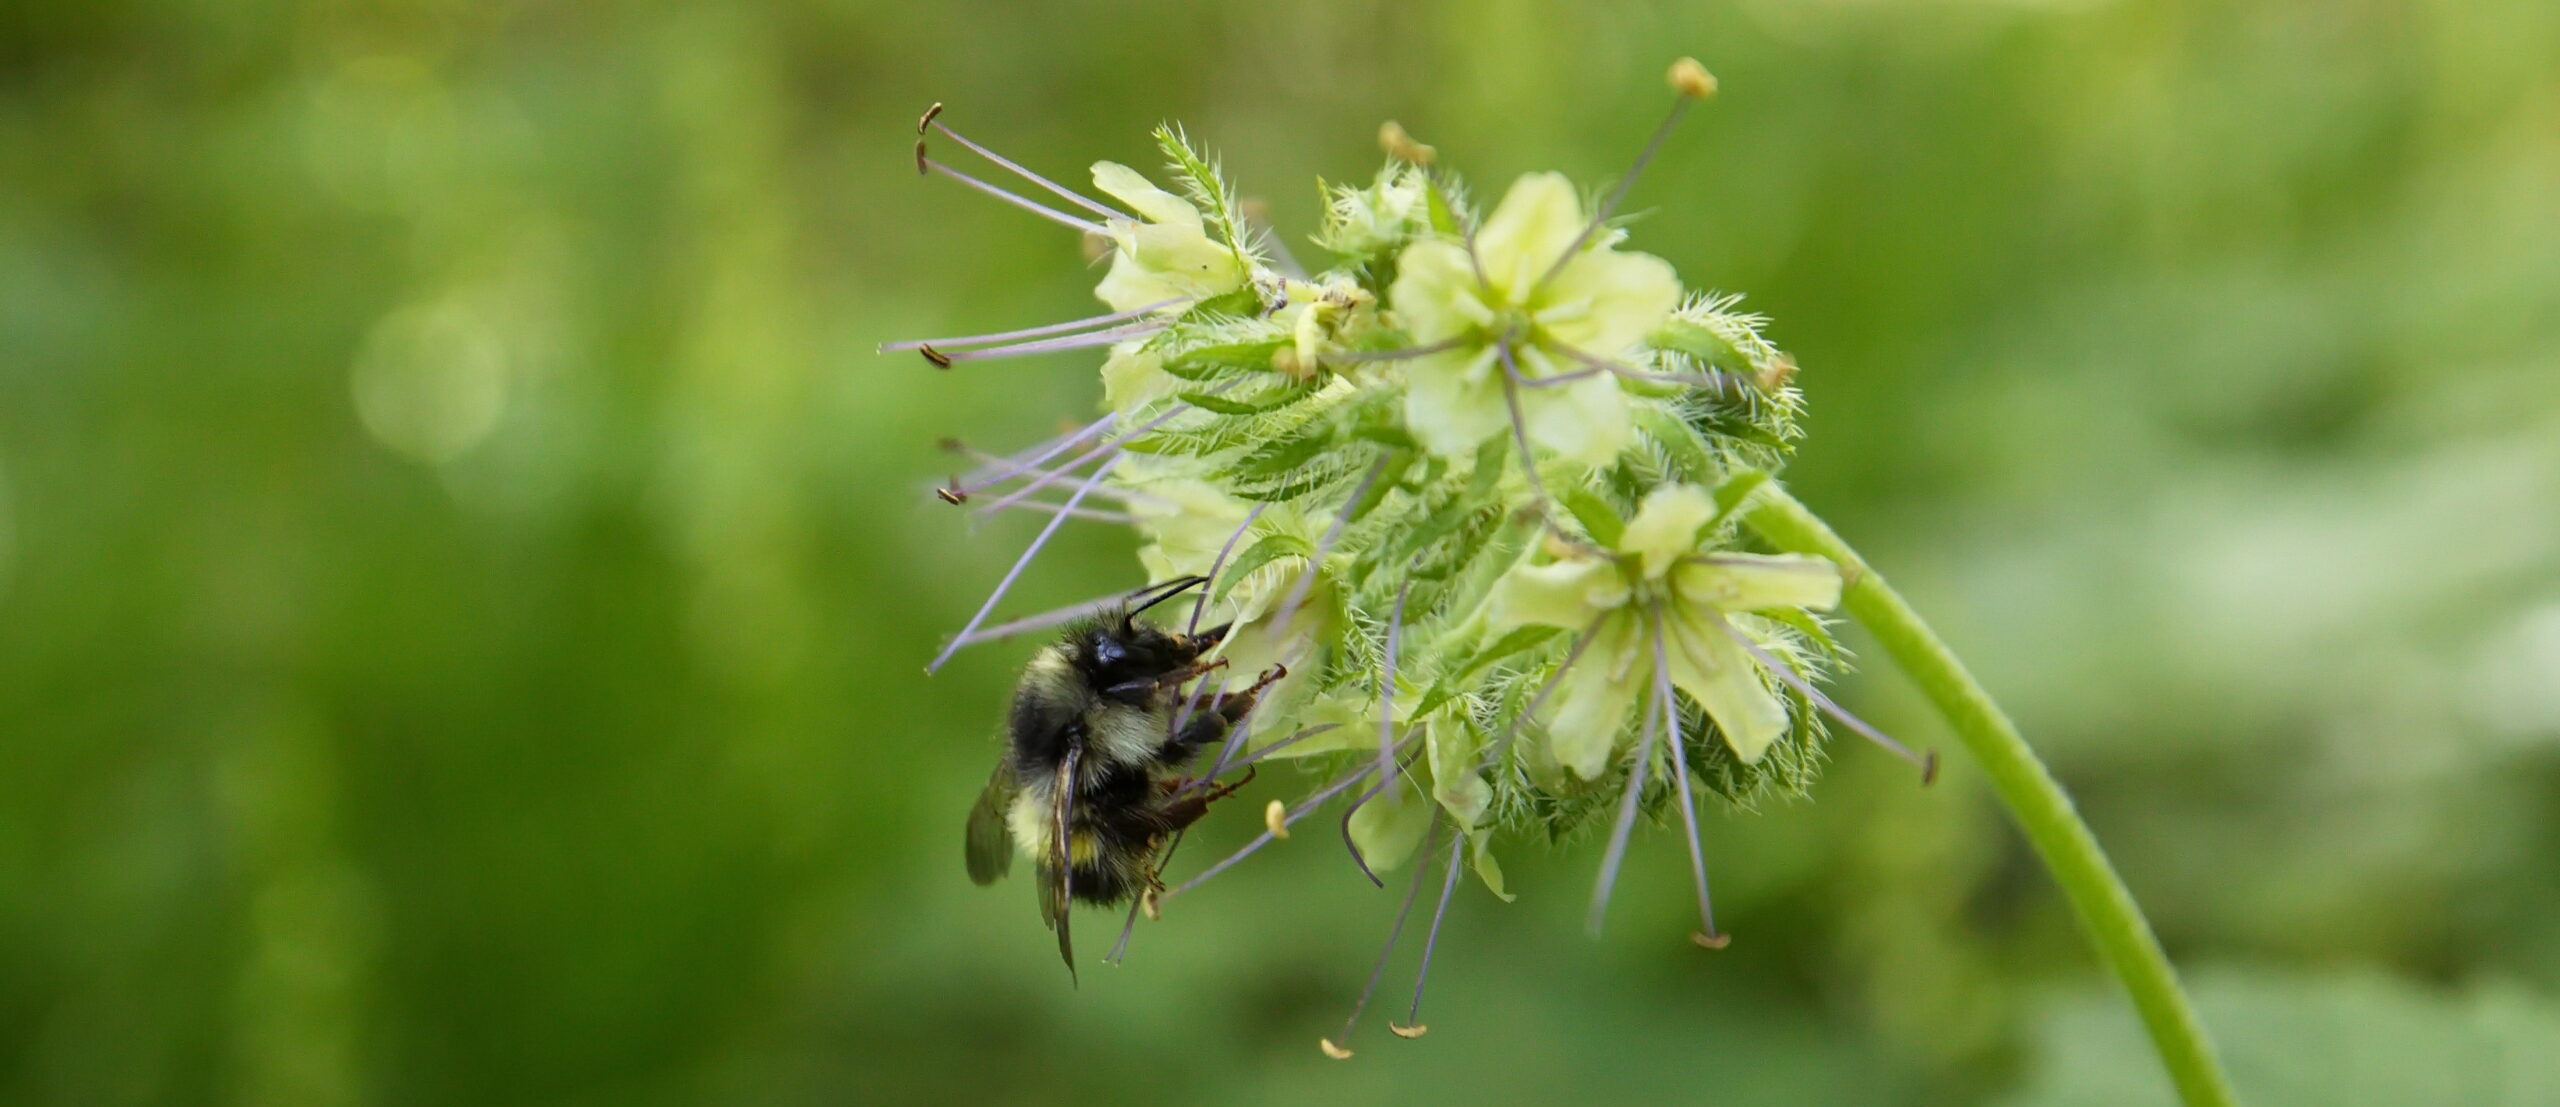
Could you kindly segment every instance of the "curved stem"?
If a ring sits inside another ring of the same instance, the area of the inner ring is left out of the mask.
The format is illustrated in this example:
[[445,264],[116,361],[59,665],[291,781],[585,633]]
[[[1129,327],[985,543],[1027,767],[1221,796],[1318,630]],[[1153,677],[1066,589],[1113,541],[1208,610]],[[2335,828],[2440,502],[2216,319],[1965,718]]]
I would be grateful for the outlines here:
[[2184,1104],[2228,1106],[2236,1100],[2204,1029],[2142,912],[2070,799],[1996,703],[1907,602],[1820,518],[1772,482],[1760,488],[1745,519],[1754,530],[1783,551],[1821,555],[1839,564],[1845,577],[1843,607],[1876,638],[1889,657],[1924,691],[1980,765],[2015,820],[2057,881],[2098,953],[2125,985]]

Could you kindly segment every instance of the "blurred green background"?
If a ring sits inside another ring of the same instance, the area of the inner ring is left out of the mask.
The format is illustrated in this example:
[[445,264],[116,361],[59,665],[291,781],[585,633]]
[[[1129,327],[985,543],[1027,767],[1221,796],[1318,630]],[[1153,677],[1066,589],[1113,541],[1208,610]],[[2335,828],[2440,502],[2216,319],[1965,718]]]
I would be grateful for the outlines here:
[[[975,532],[926,496],[946,433],[1008,446],[1092,410],[1094,359],[1063,357],[942,374],[876,343],[1084,315],[1091,281],[1070,235],[911,171],[914,114],[939,98],[963,132],[1070,179],[1095,157],[1152,165],[1147,128],[1182,119],[1298,237],[1312,227],[1315,177],[1365,178],[1379,120],[1398,118],[1487,191],[1534,167],[1606,182],[1663,107],[1663,63],[1694,52],[1725,81],[1636,192],[1636,244],[1772,316],[1813,405],[1796,486],[1910,590],[2053,759],[2199,991],[2241,1083],[2259,1103],[2560,1103],[2560,642],[2560,8],[2545,0],[1840,0],[1638,4],[624,3],[20,3],[0,14],[0,1101],[26,1104],[1420,1102],[2150,1103],[2163,1087],[2053,891],[1959,754],[1935,789],[1850,746],[1811,803],[1709,820],[1725,953],[1691,949],[1677,838],[1643,835],[1604,939],[1578,925],[1596,850],[1510,850],[1515,905],[1462,889],[1417,1043],[1382,1033],[1408,977],[1394,969],[1348,1064],[1321,1059],[1393,911],[1318,833],[1276,847],[1140,932],[1128,963],[1068,987],[1022,881],[984,893],[962,879],[958,840],[1023,643],[972,651],[932,680],[919,669],[1029,538],[1029,522]],[[1006,605],[1023,613],[1131,583],[1129,536],[1075,527]],[[1896,675],[1872,666],[1841,689],[1855,708],[1923,745],[1950,741]]]

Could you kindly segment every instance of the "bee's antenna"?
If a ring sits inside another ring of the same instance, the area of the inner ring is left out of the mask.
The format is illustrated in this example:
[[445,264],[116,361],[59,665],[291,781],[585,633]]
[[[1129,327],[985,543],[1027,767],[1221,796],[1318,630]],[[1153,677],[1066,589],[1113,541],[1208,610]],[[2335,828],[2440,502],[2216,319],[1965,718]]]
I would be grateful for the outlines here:
[[1131,594],[1133,600],[1144,597],[1144,601],[1133,606],[1124,617],[1124,625],[1128,624],[1136,615],[1207,581],[1207,576],[1194,574],[1143,588]]

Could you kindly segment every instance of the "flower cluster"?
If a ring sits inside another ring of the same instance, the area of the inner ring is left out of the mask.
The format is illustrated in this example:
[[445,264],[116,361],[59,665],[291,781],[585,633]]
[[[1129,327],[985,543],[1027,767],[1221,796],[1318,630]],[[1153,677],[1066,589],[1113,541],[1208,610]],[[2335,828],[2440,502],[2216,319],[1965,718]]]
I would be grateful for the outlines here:
[[1042,535],[935,665],[962,646],[1061,622],[1081,607],[989,628],[986,619],[1045,539],[1072,517],[1134,526],[1148,579],[1208,578],[1189,619],[1234,624],[1222,647],[1234,673],[1288,667],[1209,776],[1280,757],[1313,766],[1324,780],[1299,804],[1272,803],[1262,837],[1164,896],[1180,896],[1336,797],[1349,797],[1341,833],[1364,874],[1412,865],[1408,911],[1433,860],[1445,865],[1433,937],[1463,868],[1507,900],[1493,846],[1505,836],[1610,828],[1591,916],[1596,929],[1635,820],[1676,809],[1686,833],[1705,946],[1719,946],[1697,831],[1698,790],[1737,806],[1804,790],[1823,756],[1826,715],[1908,757],[1909,752],[1838,710],[1815,686],[1839,654],[1821,619],[1844,585],[1831,561],[1745,550],[1737,517],[1797,439],[1795,367],[1726,296],[1688,292],[1665,260],[1628,249],[1618,203],[1684,110],[1714,88],[1702,67],[1685,59],[1672,70],[1675,108],[1618,187],[1595,202],[1553,172],[1522,176],[1486,212],[1398,126],[1381,135],[1392,159],[1368,184],[1335,186],[1315,241],[1331,264],[1312,272],[1255,222],[1215,167],[1174,130],[1158,130],[1172,189],[1113,162],[1092,167],[1096,201],[962,139],[931,111],[922,124],[1065,202],[1061,208],[984,183],[917,150],[917,164],[1083,232],[1110,260],[1096,292],[1109,314],[1003,334],[891,344],[942,365],[1077,349],[1102,350],[1102,418],[1014,456],[978,455],[981,468],[938,493],[986,513],[1027,508],[1050,516]]

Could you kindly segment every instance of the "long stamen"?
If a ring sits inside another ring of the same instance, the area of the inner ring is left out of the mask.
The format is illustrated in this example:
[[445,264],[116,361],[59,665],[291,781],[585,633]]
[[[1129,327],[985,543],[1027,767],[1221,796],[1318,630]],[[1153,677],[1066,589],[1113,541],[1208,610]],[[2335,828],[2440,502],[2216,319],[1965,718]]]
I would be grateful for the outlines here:
[[877,348],[882,353],[915,350],[929,346],[942,350],[988,345],[1083,331],[1150,315],[1160,310],[1189,302],[1177,297],[1129,310],[1011,331],[977,335],[894,341],[882,344]]
[[934,365],[943,369],[962,362],[1000,359],[1114,345],[1125,340],[1155,333],[1170,325],[1168,320],[1150,319],[1101,330],[976,349],[946,352],[930,345],[918,346],[918,352]]
[[1682,385],[1739,395],[1746,384],[1741,379],[1719,371],[1700,374],[1660,373],[1642,370],[1560,343],[1550,344],[1590,368],[1581,375],[1605,371],[1625,379],[1654,383]]
[[922,123],[989,161],[1046,190],[1097,215],[1129,222],[1140,222],[1135,218],[1066,188],[961,135],[938,120],[940,104],[923,117]]
[[1400,583],[1387,628],[1379,693],[1380,722],[1378,729],[1378,771],[1384,776],[1392,769],[1392,750],[1394,743],[1394,707],[1403,617],[1411,584],[1409,579]]
[[1504,396],[1516,444],[1520,452],[1521,468],[1539,504],[1549,503],[1549,497],[1536,471],[1534,455],[1526,428],[1516,382],[1523,379],[1506,338],[1494,346],[1506,372],[1503,381]]
[[[1117,462],[1126,444],[1179,415],[1192,409],[1190,404],[1177,404],[1165,412],[1126,434],[1100,444],[1056,468],[1043,472],[1036,478],[977,511],[990,514],[1024,497],[1097,458],[1109,454],[1112,462]],[[1211,391],[1213,395],[1233,387],[1235,381]]]
[[1010,509],[1055,514],[1063,514],[1077,518],[1122,525],[1134,525],[1139,519],[1132,513],[1083,508],[1069,508],[1059,504],[1036,500],[1026,500],[1007,505]]
[[1268,507],[1268,503],[1256,503],[1222,546],[1207,574],[1207,580],[1203,582],[1185,631],[1186,635],[1196,635],[1202,618],[1219,575],[1242,536],[1249,531],[1263,511]]
[[1336,723],[1327,723],[1304,728],[1247,755],[1242,759],[1226,767],[1227,771],[1248,768],[1274,755],[1280,750],[1306,738],[1339,728],[1342,724]]
[[[1358,769],[1327,785],[1296,806],[1288,809],[1284,815],[1276,821],[1278,830],[1283,831],[1324,803],[1368,777],[1374,770],[1374,765],[1364,764]],[[1169,899],[1198,886],[1241,861],[1278,837],[1272,829],[1267,829],[1245,846],[1179,886],[1165,893],[1160,899]],[[1292,741],[1316,732],[1316,727],[1292,737]]]
[[1587,922],[1588,929],[1595,936],[1601,932],[1607,908],[1635,822],[1657,735],[1657,712],[1661,705],[1659,695],[1648,695],[1639,749],[1630,770],[1627,784],[1595,887]]
[[1413,993],[1406,1020],[1403,1024],[1389,1022],[1390,1031],[1399,1037],[1409,1039],[1422,1037],[1427,1031],[1427,1026],[1419,1021],[1419,1009],[1438,935],[1450,904],[1467,839],[1462,829],[1453,835],[1452,846],[1445,863],[1446,877],[1428,932],[1417,969]]
[[1535,715],[1596,637],[1602,623],[1609,616],[1605,614],[1595,618],[1578,633],[1576,640],[1555,672],[1487,748],[1474,767],[1474,771],[1480,773],[1496,762],[1516,735],[1524,722]]
[[1383,473],[1390,459],[1382,457],[1372,467],[1350,494],[1344,505],[1309,556],[1307,565],[1294,581],[1291,590],[1277,609],[1272,622],[1271,638],[1282,639],[1312,588],[1316,576],[1321,572],[1324,560],[1349,524],[1353,512],[1364,502],[1371,487]]
[[[1210,770],[1181,790],[1187,792],[1196,787],[1206,787],[1208,782],[1214,781],[1228,770],[1234,756],[1248,741],[1252,713],[1262,704],[1258,695],[1228,728],[1228,733]],[[1226,681],[1222,680],[1219,691],[1223,694]]]
[[1105,416],[1044,448],[1026,459],[1006,462],[996,467],[993,474],[975,478],[968,484],[951,489],[943,498],[952,503],[962,502],[969,495],[1027,472],[1033,471],[1052,458],[1109,429],[1117,419],[1116,413]]
[[[1542,377],[1531,378],[1515,373],[1512,377],[1513,383],[1523,388],[1543,389],[1557,387],[1598,375],[1605,370],[1597,366],[1565,373]],[[1507,366],[1506,372],[1510,372]]]
[[[1176,740],[1204,697],[1195,693],[1189,696],[1183,696],[1176,712],[1169,718],[1166,734],[1167,743]],[[1216,696],[1223,693],[1229,678],[1222,674],[1205,695],[1214,706]],[[1229,734],[1230,742],[1234,735]]]
[[1126,599],[1126,593],[1115,593],[1033,615],[981,630],[966,636],[955,636],[955,643],[962,648],[969,646],[1059,626],[1085,616],[1109,609]]
[[1577,236],[1532,286],[1530,296],[1541,288],[1574,258],[1614,213],[1641,174],[1694,102],[1713,90],[1713,82],[1710,76],[1701,85],[1692,74],[1703,75],[1705,71],[1692,60],[1683,58],[1673,69],[1673,81],[1678,93],[1673,106],[1655,129],[1635,161]]
[[1921,769],[1923,786],[1934,781],[1938,762],[1934,751],[1922,754],[1892,738],[1838,705],[1784,662],[1770,654],[1729,621],[1717,616],[1714,621],[1758,661],[1760,665],[1843,725],[1881,747]]
[[1403,613],[1410,588],[1408,579],[1400,585],[1387,630],[1379,695],[1378,758],[1377,762],[1378,782],[1351,805],[1342,818],[1341,831],[1345,844],[1361,871],[1377,886],[1384,887],[1352,837],[1350,829],[1351,817],[1397,778],[1391,754],[1395,744],[1394,695],[1397,676]]
[[916,150],[916,164],[921,174],[940,173],[967,186],[1046,219],[1083,232],[1098,235],[1107,234],[1107,229],[1103,226],[1044,205],[1006,190],[934,160],[928,156],[924,143],[918,142]]
[[1360,363],[1411,359],[1456,348],[1469,343],[1468,337],[1460,336],[1422,345],[1392,350],[1328,354],[1327,361],[1339,363]]
[[1680,718],[1668,673],[1667,659],[1660,627],[1657,621],[1652,634],[1655,695],[1663,706],[1662,713],[1672,753],[1671,768],[1676,781],[1702,927],[1691,940],[1706,949],[1722,949],[1731,939],[1718,931],[1713,920],[1711,900],[1695,803],[1692,793]]
[[1352,836],[1350,826],[1352,819],[1364,805],[1396,782],[1397,773],[1392,770],[1355,799],[1346,809],[1340,820],[1340,835],[1345,846],[1360,872],[1376,886],[1383,888],[1383,882],[1367,862],[1365,856]]
[[[953,638],[926,668],[928,674],[937,671],[983,623],[1022,572],[1069,517],[1064,511],[1054,516],[1001,580],[982,606],[958,635]],[[1075,491],[1064,506],[1071,510],[1079,505],[1092,489],[1122,458],[1115,456],[1104,463],[1091,480]]]
[[1388,936],[1363,989],[1340,1033],[1340,1043],[1330,1038],[1320,1040],[1321,1049],[1329,1057],[1339,1060],[1351,1058],[1352,1052],[1345,1043],[1349,1041],[1358,1020],[1375,990],[1420,890],[1427,865],[1416,865],[1414,875]]

